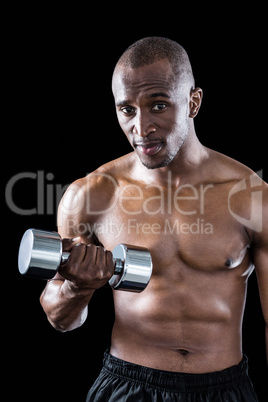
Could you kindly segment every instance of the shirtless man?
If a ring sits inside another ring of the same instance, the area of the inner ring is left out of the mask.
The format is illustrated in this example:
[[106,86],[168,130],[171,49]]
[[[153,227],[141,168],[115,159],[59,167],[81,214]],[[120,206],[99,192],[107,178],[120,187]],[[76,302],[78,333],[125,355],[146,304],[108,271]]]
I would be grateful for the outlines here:
[[68,262],[61,266],[54,279],[48,282],[41,296],[41,303],[51,324],[60,331],[67,331],[79,327],[86,320],[88,304],[95,291],[107,283],[113,274],[112,250],[119,242],[146,247],[152,252],[153,273],[147,289],[140,293],[114,291],[115,317],[111,340],[110,352],[105,355],[104,368],[88,395],[88,401],[101,401],[138,400],[166,401],[199,400],[257,401],[247,373],[247,359],[242,352],[241,331],[248,279],[255,266],[265,322],[268,327],[268,186],[251,170],[237,161],[203,146],[197,138],[193,120],[200,108],[203,90],[195,87],[191,66],[185,50],[175,42],[164,38],[144,38],[129,47],[119,59],[113,74],[112,87],[119,124],[135,151],[106,164],[87,176],[74,182],[63,196],[58,213],[58,229],[63,238],[64,249],[71,252]]

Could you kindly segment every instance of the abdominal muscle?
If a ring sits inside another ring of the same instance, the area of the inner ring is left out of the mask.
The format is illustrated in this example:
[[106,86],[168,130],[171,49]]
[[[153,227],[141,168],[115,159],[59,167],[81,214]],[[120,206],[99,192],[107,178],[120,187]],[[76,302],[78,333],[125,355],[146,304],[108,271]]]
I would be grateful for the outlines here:
[[[209,289],[203,295],[200,289],[191,289],[186,286],[159,286],[159,281],[151,281],[150,286],[140,294],[136,294],[118,291],[114,292],[115,308],[115,318],[110,353],[114,356],[126,361],[160,370],[190,373],[202,373],[219,371],[239,363],[242,359],[241,342],[241,319],[243,307],[243,300],[240,301],[240,308],[237,310],[237,300],[232,302],[229,297],[227,304],[222,301],[226,299],[226,295],[221,295],[214,283],[214,288]],[[236,304],[235,310],[239,314],[232,314],[232,303]]]

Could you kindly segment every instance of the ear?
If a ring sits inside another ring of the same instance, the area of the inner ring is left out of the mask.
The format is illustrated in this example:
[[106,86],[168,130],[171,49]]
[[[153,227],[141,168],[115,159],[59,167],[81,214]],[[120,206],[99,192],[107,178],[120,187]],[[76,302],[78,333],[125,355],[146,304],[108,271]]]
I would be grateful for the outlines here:
[[197,87],[197,88],[191,90],[190,96],[189,109],[189,117],[192,118],[196,117],[196,115],[197,115],[201,105],[203,94],[203,92],[201,88]]

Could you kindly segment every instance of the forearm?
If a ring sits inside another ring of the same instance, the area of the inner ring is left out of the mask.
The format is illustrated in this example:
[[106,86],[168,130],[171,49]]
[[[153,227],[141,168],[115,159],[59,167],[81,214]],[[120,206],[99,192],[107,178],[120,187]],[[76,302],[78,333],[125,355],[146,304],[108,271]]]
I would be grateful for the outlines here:
[[41,304],[47,316],[48,320],[54,328],[60,331],[69,331],[79,327],[83,324],[87,316],[87,306],[95,290],[84,292],[75,291],[69,286],[68,281],[57,280],[53,280],[49,281],[40,298]]

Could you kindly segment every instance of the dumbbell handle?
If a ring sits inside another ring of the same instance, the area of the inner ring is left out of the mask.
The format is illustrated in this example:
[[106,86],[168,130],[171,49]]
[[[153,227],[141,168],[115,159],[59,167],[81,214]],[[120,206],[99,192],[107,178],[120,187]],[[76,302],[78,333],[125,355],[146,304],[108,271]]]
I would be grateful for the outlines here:
[[[114,266],[114,275],[118,275],[122,273],[124,269],[124,263],[122,259],[118,258],[113,258]],[[70,254],[69,252],[62,252],[61,259],[61,263],[63,264],[67,262],[69,258]]]

